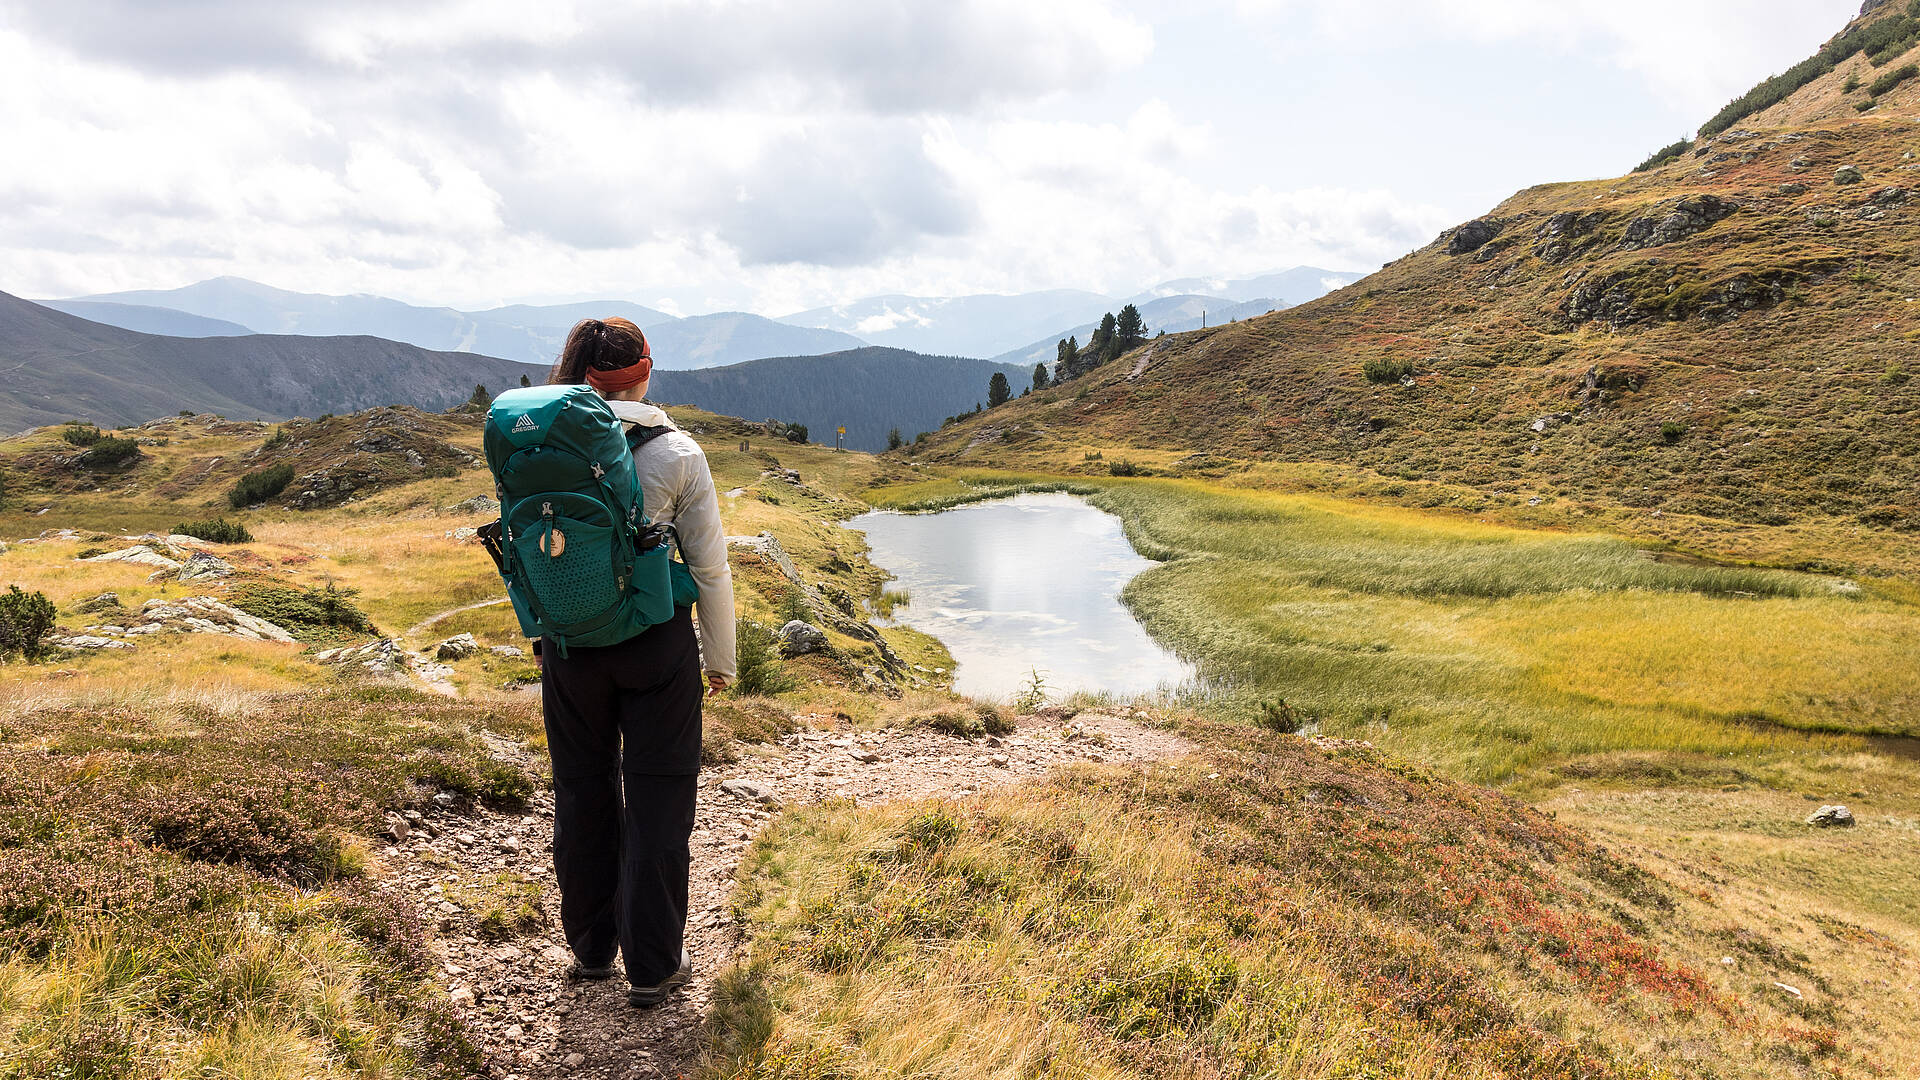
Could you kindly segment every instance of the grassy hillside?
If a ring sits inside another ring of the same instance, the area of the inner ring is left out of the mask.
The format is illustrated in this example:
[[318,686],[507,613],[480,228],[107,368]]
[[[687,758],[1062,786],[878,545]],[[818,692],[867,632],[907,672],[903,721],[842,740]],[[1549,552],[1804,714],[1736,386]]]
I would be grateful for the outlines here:
[[260,335],[195,338],[163,337],[94,323],[0,293],[0,361],[8,372],[9,393],[0,400],[0,432],[79,418],[110,425],[134,424],[183,410],[257,419],[344,412],[400,403],[438,411],[465,401],[477,383],[503,390],[538,369],[474,354],[433,352],[386,340],[364,337],[319,338]]
[[[1909,121],[1920,80],[1881,93],[1875,110],[1836,117],[1823,104],[1861,68],[1855,104],[1871,93],[1870,72],[1898,73],[1920,53],[1906,53],[1877,68],[1858,55],[1782,102],[1650,169],[1617,179],[1547,185],[1525,191],[1356,284],[1294,309],[1224,327],[1162,338],[1082,379],[957,426],[933,438],[924,460],[975,465],[1073,465],[1083,448],[1171,449],[1234,462],[1315,461],[1360,467],[1385,478],[1469,485],[1489,495],[1572,499],[1653,514],[1694,514],[1759,525],[1822,520],[1870,529],[1920,530],[1920,311],[1909,301],[1920,292],[1920,140]],[[1904,6],[1886,5],[1867,20],[1905,19]]]

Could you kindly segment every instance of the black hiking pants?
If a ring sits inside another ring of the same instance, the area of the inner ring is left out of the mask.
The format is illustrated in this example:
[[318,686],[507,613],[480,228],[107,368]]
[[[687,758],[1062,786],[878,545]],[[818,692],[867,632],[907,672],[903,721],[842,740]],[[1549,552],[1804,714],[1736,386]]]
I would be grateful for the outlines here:
[[564,659],[550,641],[542,642],[544,717],[553,768],[555,796],[554,857],[564,933],[577,961],[589,967],[611,963],[617,944],[632,985],[656,985],[679,968],[689,896],[690,836],[694,824],[701,737],[703,680],[690,608],[679,608],[674,619],[621,644],[602,648],[572,648]]

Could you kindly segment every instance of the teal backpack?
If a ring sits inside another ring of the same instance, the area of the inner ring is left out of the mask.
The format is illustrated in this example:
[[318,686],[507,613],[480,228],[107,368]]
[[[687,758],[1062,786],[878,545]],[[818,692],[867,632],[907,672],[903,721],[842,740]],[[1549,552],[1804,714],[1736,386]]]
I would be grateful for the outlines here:
[[698,592],[684,562],[672,559],[672,526],[652,526],[644,513],[643,494],[634,471],[632,451],[666,429],[638,429],[630,435],[604,399],[587,386],[550,385],[509,390],[493,400],[484,434],[484,448],[501,504],[497,559],[513,606],[526,636],[550,638],[563,658],[570,646],[601,647],[620,643],[674,617],[676,607],[693,604]]

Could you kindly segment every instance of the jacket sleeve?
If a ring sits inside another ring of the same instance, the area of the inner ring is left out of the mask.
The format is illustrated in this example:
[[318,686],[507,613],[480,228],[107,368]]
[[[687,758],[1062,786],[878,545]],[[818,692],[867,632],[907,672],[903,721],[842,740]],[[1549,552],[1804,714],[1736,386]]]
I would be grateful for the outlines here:
[[691,438],[684,439],[693,449],[681,458],[683,475],[675,505],[674,521],[682,553],[701,592],[695,610],[701,636],[704,670],[733,679],[736,675],[735,604],[725,536],[711,473],[703,453]]

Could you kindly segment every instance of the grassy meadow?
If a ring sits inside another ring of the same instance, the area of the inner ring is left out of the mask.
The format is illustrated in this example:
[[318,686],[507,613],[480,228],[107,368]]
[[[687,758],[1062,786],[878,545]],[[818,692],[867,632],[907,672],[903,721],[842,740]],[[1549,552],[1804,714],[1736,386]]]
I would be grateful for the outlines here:
[[[1155,635],[1198,663],[1214,689],[1152,710],[1196,741],[1193,757],[1145,769],[1093,768],[962,802],[861,807],[840,801],[787,811],[750,851],[736,904],[753,943],[712,1014],[710,1077],[1006,1076],[1874,1076],[1920,1053],[1913,1002],[1895,991],[1920,944],[1919,766],[1876,739],[1914,731],[1917,588],[1845,534],[1750,529],[1672,515],[1673,536],[1618,535],[1609,516],[1414,485],[1388,493],[1316,465],[1133,480],[1062,471],[964,472],[770,441],[721,418],[683,414],[708,450],[730,534],[770,532],[832,603],[883,605],[887,578],[840,522],[874,504],[934,509],[1023,490],[1072,491],[1119,515],[1138,549],[1160,561],[1124,597]],[[435,931],[408,902],[382,892],[381,821],[442,791],[464,806],[516,804],[545,778],[496,755],[500,742],[543,748],[529,662],[486,654],[455,662],[445,696],[313,663],[318,648],[369,635],[321,628],[292,645],[161,634],[131,650],[0,665],[0,1076],[466,1077],[483,1069],[431,976]],[[480,467],[432,470],[323,509],[228,508],[225,489],[256,464],[274,428],[197,418],[173,424],[125,472],[63,475],[48,431],[0,444],[0,538],[75,531],[0,553],[4,580],[47,593],[68,627],[97,621],[74,607],[109,589],[127,606],[228,588],[340,589],[377,630],[417,648],[464,631],[488,645],[519,643],[491,562],[451,534],[479,519],[447,508],[489,489]],[[787,661],[788,691],[711,703],[706,760],[724,764],[813,715],[960,729],[970,713],[932,677],[889,698],[852,676],[873,646],[830,630],[843,659]],[[229,587],[150,580],[148,567],[76,561],[129,535],[220,515],[244,523],[254,539],[218,549],[240,572]],[[794,589],[767,560],[736,552],[739,615],[771,626],[796,612]],[[448,885],[512,937],[527,930],[531,883],[474,879]],[[887,644],[910,666],[952,668],[939,642],[889,626]],[[1848,802],[1861,826],[1819,833],[1799,823],[1818,801]],[[478,450],[478,426],[449,419],[432,428],[447,448]],[[1855,577],[1774,569],[1808,563],[1862,568]],[[1303,724],[1315,743],[1261,729]]]

